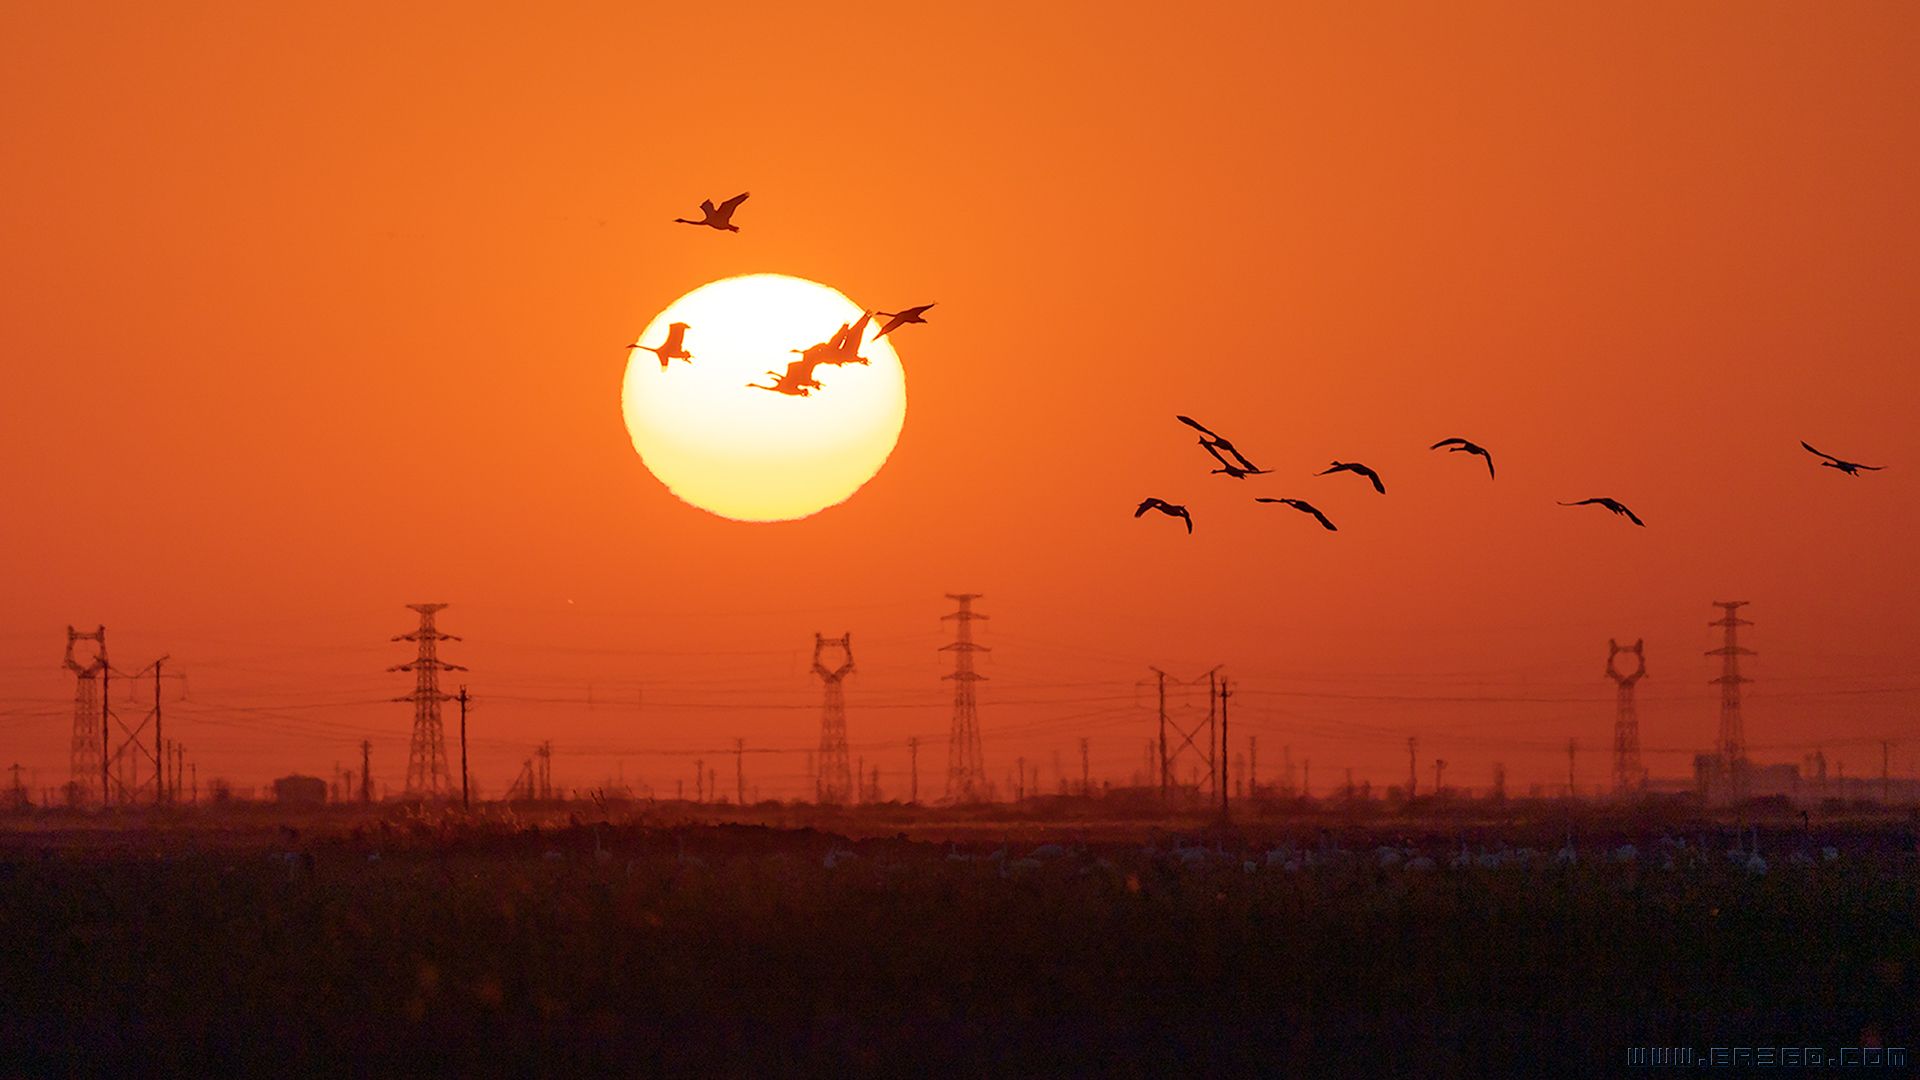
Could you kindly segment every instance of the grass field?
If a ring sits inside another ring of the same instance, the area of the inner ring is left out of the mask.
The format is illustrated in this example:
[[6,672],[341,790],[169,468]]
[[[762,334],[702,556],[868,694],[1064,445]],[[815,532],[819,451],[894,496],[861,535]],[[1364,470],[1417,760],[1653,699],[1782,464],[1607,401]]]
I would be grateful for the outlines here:
[[1906,1046],[1920,1012],[1920,872],[1906,819],[1761,829],[1764,872],[1726,854],[1736,830],[1704,822],[1579,822],[1569,863],[1566,821],[1453,824],[1267,819],[1228,835],[1181,834],[1133,822],[940,821],[904,811],[839,817],[844,832],[682,819],[668,812],[435,818],[395,811],[386,816],[18,819],[0,843],[0,1075],[272,1073],[534,1075],[1026,1075],[1066,1071],[1121,1075],[1614,1075],[1633,1045]]

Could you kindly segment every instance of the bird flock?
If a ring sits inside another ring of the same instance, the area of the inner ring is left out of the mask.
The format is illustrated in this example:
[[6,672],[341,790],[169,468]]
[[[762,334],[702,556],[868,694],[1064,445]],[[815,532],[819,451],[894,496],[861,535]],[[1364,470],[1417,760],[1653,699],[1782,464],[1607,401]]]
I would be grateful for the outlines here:
[[[1199,433],[1199,443],[1219,466],[1210,470],[1210,475],[1223,475],[1236,480],[1270,473],[1274,470],[1258,467],[1230,440],[1187,415],[1176,415],[1175,419]],[[1133,516],[1137,519],[1152,511],[1183,521],[1188,535],[1194,531],[1193,515],[1186,505],[1150,496],[1138,503]],[[1490,481],[1497,479],[1492,454],[1485,447],[1462,437],[1449,437],[1430,444],[1429,450],[1463,453],[1483,459]],[[1336,460],[1313,476],[1348,473],[1368,481],[1376,493],[1384,496],[1388,490],[1379,472],[1363,463]],[[1254,502],[1286,506],[1314,519],[1326,531],[1337,532],[1339,527],[1312,503],[1300,498],[1257,496]],[[1592,497],[1578,500],[1555,502],[1562,507],[1599,506],[1641,528],[1646,523],[1624,503],[1612,497]],[[1819,464],[1850,476],[1858,476],[1861,471],[1879,471],[1884,466],[1869,466],[1828,455],[1802,440],[1801,447],[1823,459]]]
[[[873,317],[878,316],[887,320],[874,336],[875,341],[906,325],[926,323],[925,313],[937,305],[931,303],[902,308],[898,312],[864,311],[856,322],[842,325],[829,341],[791,350],[801,357],[788,363],[783,370],[768,370],[769,383],[748,382],[746,387],[804,398],[823,388],[814,373],[820,366],[867,365],[870,360],[858,354]],[[699,205],[701,219],[675,218],[674,223],[703,227],[723,232],[740,232],[740,228],[732,222],[735,214],[750,193],[743,192],[716,205],[708,198]],[[657,347],[636,342],[627,345],[629,353],[639,348],[657,354],[664,372],[673,360],[691,362],[694,356],[685,348],[685,337],[690,325],[676,321],[668,325],[667,339]]]

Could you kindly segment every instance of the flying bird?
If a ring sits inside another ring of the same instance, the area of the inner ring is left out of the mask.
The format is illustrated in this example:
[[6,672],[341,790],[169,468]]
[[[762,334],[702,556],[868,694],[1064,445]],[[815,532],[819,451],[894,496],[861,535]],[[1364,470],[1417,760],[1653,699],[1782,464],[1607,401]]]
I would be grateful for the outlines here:
[[1187,532],[1191,535],[1193,527],[1191,515],[1185,506],[1172,504],[1158,498],[1147,498],[1139,504],[1134,513],[1137,519],[1150,510],[1156,510],[1171,517],[1176,517],[1184,520]]
[[676,218],[673,222],[710,227],[722,231],[739,232],[739,228],[730,222],[739,205],[749,197],[749,193],[744,192],[722,202],[717,208],[710,199],[702,201],[699,207],[703,214],[703,219],[699,220]]
[[1220,453],[1215,444],[1202,438],[1199,443],[1220,463],[1221,467],[1211,470],[1211,474],[1225,474],[1232,478],[1239,479],[1251,475],[1264,474],[1272,471],[1268,469],[1244,467],[1245,459],[1237,454],[1233,455],[1243,464],[1237,464]]
[[1644,522],[1623,504],[1611,498],[1600,497],[1586,499],[1575,502],[1558,502],[1563,506],[1578,506],[1592,504],[1601,506],[1609,510],[1614,514],[1624,516],[1635,525],[1644,527]]
[[1484,457],[1489,473],[1490,479],[1495,478],[1494,467],[1490,453],[1484,448],[1466,439],[1456,437],[1442,440],[1434,444],[1429,448],[1436,450],[1445,447],[1451,452],[1463,452]]
[[684,350],[683,339],[689,324],[676,322],[669,325],[667,338],[663,345],[658,347],[645,346],[637,343],[627,346],[628,350],[641,349],[656,352],[663,370],[667,369],[670,361],[676,359],[690,361],[693,356]]
[[878,311],[874,313],[889,320],[875,337],[883,337],[900,326],[910,324],[924,324],[927,320],[922,316],[936,304],[930,303],[907,308],[893,313]]
[[1834,468],[1841,472],[1851,476],[1857,476],[1860,470],[1879,471],[1885,467],[1878,466],[1869,466],[1837,458],[1818,450],[1803,440],[1801,444],[1806,450],[1826,460],[1820,463],[1824,467]]
[[1255,501],[1288,505],[1301,512],[1312,515],[1327,531],[1337,531],[1337,527],[1319,510],[1304,500],[1284,498],[1257,497]]
[[[1203,425],[1187,416],[1177,414],[1176,419],[1201,433],[1200,443],[1225,467],[1213,471],[1224,473],[1237,479],[1246,475],[1263,473],[1268,471],[1259,468],[1238,451],[1231,441],[1219,436]],[[1234,458],[1236,462],[1229,462],[1220,454],[1221,450]]]
[[1334,460],[1329,468],[1314,475],[1327,475],[1331,473],[1343,471],[1351,472],[1370,480],[1376,491],[1381,494],[1385,494],[1386,490],[1383,483],[1377,473],[1366,465],[1358,463],[1344,463]]
[[805,349],[794,349],[789,351],[799,353],[812,363],[839,366],[851,363],[866,365],[871,361],[857,354],[872,314],[864,311],[859,320],[850,324],[844,324],[829,341],[816,344]]

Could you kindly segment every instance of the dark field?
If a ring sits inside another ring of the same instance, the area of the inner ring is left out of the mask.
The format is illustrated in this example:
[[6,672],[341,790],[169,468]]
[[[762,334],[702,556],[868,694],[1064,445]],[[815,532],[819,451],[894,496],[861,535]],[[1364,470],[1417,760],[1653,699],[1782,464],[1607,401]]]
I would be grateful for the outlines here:
[[839,833],[794,826],[785,810],[770,825],[606,811],[469,819],[364,815],[17,819],[0,838],[0,1074],[132,1074],[815,1075],[1610,1075],[1625,1072],[1630,1045],[1852,1047],[1911,1043],[1920,999],[1919,871],[1909,819],[1778,819],[1758,833],[1764,869],[1729,856],[1736,829],[1708,821],[1575,821],[1575,861],[1556,859],[1570,828],[1566,811],[1493,822],[1271,818],[1229,834],[1120,822],[938,821],[881,809],[830,820]]

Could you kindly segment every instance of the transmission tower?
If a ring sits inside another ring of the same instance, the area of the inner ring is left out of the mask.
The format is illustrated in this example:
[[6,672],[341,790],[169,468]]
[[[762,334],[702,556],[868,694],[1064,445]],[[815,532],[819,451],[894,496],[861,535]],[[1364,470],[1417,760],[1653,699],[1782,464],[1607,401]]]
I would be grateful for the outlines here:
[[1723,610],[1723,618],[1708,625],[1724,628],[1724,643],[1721,648],[1709,651],[1706,655],[1722,657],[1722,674],[1711,683],[1721,685],[1721,698],[1718,753],[1727,783],[1727,795],[1736,801],[1747,794],[1748,765],[1741,704],[1740,684],[1750,681],[1739,673],[1739,656],[1756,654],[1738,644],[1736,628],[1754,624],[1737,616],[1737,610],[1749,602],[1745,601],[1717,602],[1713,604]]
[[[103,625],[88,633],[81,633],[68,626],[64,666],[76,674],[76,686],[67,796],[70,805],[85,805],[98,798],[104,801],[106,793],[106,775],[102,749],[106,723],[104,708],[99,691],[99,675],[106,670],[107,657]],[[83,664],[75,658],[75,645],[80,642],[94,642],[94,655],[90,662]]]
[[388,671],[406,671],[416,673],[416,687],[413,693],[393,700],[414,702],[415,710],[405,791],[409,797],[443,798],[452,795],[452,783],[446,754],[440,704],[454,697],[439,690],[438,675],[443,671],[466,671],[464,667],[439,660],[436,647],[440,641],[462,639],[437,631],[434,614],[449,605],[443,603],[409,604],[409,609],[420,614],[419,627],[414,633],[395,636],[392,640],[417,642],[418,654],[414,661],[391,667]]
[[[1635,686],[1645,676],[1644,639],[1637,640],[1631,647],[1625,647],[1610,639],[1606,675],[1617,684],[1616,722],[1614,736],[1614,783],[1616,792],[1623,795],[1639,791],[1645,787],[1646,774],[1641,762]],[[1619,670],[1616,659],[1622,655],[1632,655],[1637,662],[1633,671],[1624,673]]]
[[[816,782],[816,801],[823,805],[840,805],[849,801],[853,794],[853,781],[847,743],[843,679],[855,669],[850,646],[850,633],[831,639],[817,633],[812,670],[823,681],[823,702]],[[843,660],[837,667],[829,668],[822,660],[828,648],[839,648]]]
[[942,679],[955,682],[950,738],[946,797],[960,803],[983,802],[986,793],[985,772],[978,722],[975,683],[984,678],[973,670],[973,653],[989,649],[972,641],[971,621],[989,617],[972,611],[971,603],[983,594],[945,594],[958,604],[958,610],[941,617],[956,622],[956,640],[939,648],[955,653],[955,671]]
[[[1178,768],[1184,756],[1190,754],[1208,779],[1213,797],[1218,798],[1224,790],[1221,774],[1224,770],[1224,755],[1217,754],[1219,710],[1221,704],[1219,671],[1222,664],[1190,679],[1179,679],[1150,666],[1157,695],[1159,731],[1159,784],[1163,802],[1180,786]],[[1167,707],[1168,686],[1196,688],[1204,684],[1207,689],[1207,707],[1204,716],[1190,706],[1170,714]],[[1206,742],[1203,748],[1199,741],[1204,729]],[[1197,783],[1192,794],[1199,794]]]

